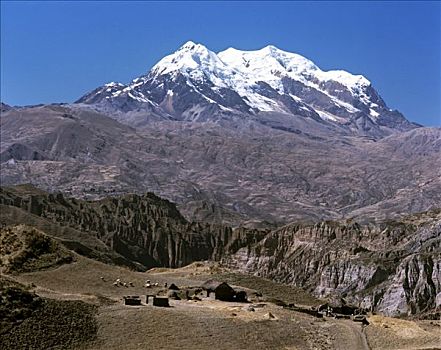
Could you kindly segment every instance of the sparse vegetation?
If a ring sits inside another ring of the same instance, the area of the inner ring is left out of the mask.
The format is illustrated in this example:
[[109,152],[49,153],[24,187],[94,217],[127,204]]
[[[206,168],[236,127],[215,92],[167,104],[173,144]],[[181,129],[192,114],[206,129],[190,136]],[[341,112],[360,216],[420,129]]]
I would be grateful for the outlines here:
[[21,322],[30,316],[41,304],[42,300],[36,295],[25,290],[17,284],[3,283],[0,287],[0,329],[0,333],[5,333],[9,331],[13,325]]
[[14,349],[66,349],[75,348],[82,344],[95,338],[97,331],[97,327],[95,319],[96,307],[80,301],[61,301],[42,298],[26,290],[24,286],[2,279],[0,283],[0,348],[4,350]]
[[37,230],[23,225],[4,228],[0,233],[0,255],[1,259],[0,264],[6,268],[6,272],[13,273],[28,272],[45,269],[51,267],[58,266],[62,264],[72,262],[74,259],[73,255],[52,238]]

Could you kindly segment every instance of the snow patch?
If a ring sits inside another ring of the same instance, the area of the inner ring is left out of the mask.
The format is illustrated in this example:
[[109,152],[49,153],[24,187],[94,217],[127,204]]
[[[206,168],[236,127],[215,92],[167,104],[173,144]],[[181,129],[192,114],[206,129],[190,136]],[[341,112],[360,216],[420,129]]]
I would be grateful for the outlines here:
[[371,108],[370,109],[370,115],[375,118],[377,118],[380,114]]
[[298,96],[291,94],[288,95],[293,98],[296,102],[302,102],[301,98],[298,97]]
[[339,123],[345,123],[346,121],[345,119],[337,116],[328,112],[323,111],[319,110],[315,110],[323,120],[326,120]]

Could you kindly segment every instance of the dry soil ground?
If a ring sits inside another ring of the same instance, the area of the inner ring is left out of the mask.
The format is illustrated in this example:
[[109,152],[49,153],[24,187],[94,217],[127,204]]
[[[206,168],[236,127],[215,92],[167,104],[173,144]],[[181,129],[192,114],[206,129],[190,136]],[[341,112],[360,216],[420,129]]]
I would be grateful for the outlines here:
[[[252,304],[229,303],[202,297],[202,301],[171,300],[171,308],[158,308],[151,305],[126,306],[121,302],[124,295],[143,295],[159,291],[165,283],[181,286],[198,286],[202,281],[212,278],[222,278],[233,284],[260,291],[264,297],[273,298],[304,305],[311,305],[319,301],[299,289],[278,285],[267,280],[235,274],[208,263],[197,263],[181,269],[156,269],[143,273],[105,264],[78,256],[75,262],[49,270],[11,276],[17,281],[32,286],[39,295],[56,299],[81,300],[99,305],[97,316],[98,332],[96,339],[86,345],[86,349],[202,349],[340,349],[344,350],[371,349],[441,349],[441,328],[439,323],[406,321],[374,316],[369,318],[371,324],[362,330],[361,324],[348,320],[318,319],[308,315],[288,310],[269,302],[261,302],[252,312],[246,309]],[[113,282],[118,278],[125,282],[132,282],[134,287],[114,287]],[[159,283],[158,287],[150,289],[143,288],[147,279]]]

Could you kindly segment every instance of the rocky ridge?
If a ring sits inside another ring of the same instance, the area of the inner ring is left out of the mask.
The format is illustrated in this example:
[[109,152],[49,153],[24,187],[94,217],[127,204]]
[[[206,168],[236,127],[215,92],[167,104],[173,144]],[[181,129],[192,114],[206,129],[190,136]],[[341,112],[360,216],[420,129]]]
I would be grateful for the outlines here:
[[435,208],[441,200],[441,159],[439,155],[441,144],[441,130],[436,128],[418,128],[376,140],[332,133],[328,128],[312,120],[290,118],[281,114],[260,115],[261,123],[249,121],[236,129],[210,122],[204,123],[165,121],[150,124],[141,130],[120,123],[102,114],[70,105],[51,105],[9,110],[0,117],[1,131],[0,155],[1,165],[1,184],[6,185],[31,183],[51,192],[59,191],[75,197],[95,199],[116,194],[153,192],[178,204],[181,211],[190,220],[207,221],[237,226],[252,222],[286,223],[306,219],[317,221],[355,217],[359,220],[382,219]]
[[[126,195],[119,197],[111,197],[97,201],[84,201],[65,197],[61,194],[50,194],[38,191],[31,187],[25,186],[19,186],[15,188],[2,188],[0,194],[0,203],[5,214],[8,207],[16,207],[30,215],[34,215],[61,226],[66,226],[86,234],[101,241],[113,251],[145,269],[155,267],[181,267],[195,261],[206,260],[219,260],[226,252],[234,251],[262,237],[265,231],[254,230],[242,228],[234,229],[223,225],[188,222],[179,212],[174,204],[151,193],[140,196],[136,195]],[[14,224],[13,219],[3,216],[4,224]],[[22,221],[17,215],[15,220]]]
[[270,233],[261,241],[252,247],[243,248],[229,258],[229,265],[237,269],[281,282],[304,287],[320,297],[334,296],[347,298],[350,302],[365,308],[378,311],[390,316],[398,316],[425,313],[441,306],[441,211],[438,210],[394,221],[390,221],[360,225],[355,222],[325,222],[314,224],[291,224]]
[[261,113],[274,112],[310,120],[329,127],[338,132],[376,137],[381,137],[399,131],[406,131],[420,126],[407,120],[400,112],[389,108],[373,87],[370,81],[361,75],[354,75],[343,70],[323,71],[311,61],[300,55],[282,50],[271,45],[256,51],[243,51],[232,48],[216,53],[199,44],[189,41],[173,53],[160,60],[148,73],[137,78],[128,84],[110,82],[82,96],[75,103],[89,105],[112,116],[121,122],[138,127],[157,120],[174,120],[198,122],[214,121],[242,123],[243,120],[255,120],[259,122]]
[[[215,260],[235,269],[284,283],[303,287],[320,297],[343,297],[350,302],[391,316],[431,314],[441,307],[441,214],[440,210],[420,214],[397,220],[361,225],[352,221],[291,224],[272,231],[241,228],[187,221],[179,212],[175,205],[152,194],[112,197],[96,201],[84,201],[39,191],[31,187],[19,186],[14,188],[2,188],[0,195],[2,210],[1,220],[3,224],[14,224],[14,218],[7,217],[7,208],[18,208],[24,216],[15,216],[15,220],[22,222],[24,217],[37,216],[48,222],[69,227],[96,238],[125,259],[145,268],[158,267],[180,267],[199,260]],[[84,238],[76,236],[82,243]],[[40,225],[42,231],[46,226]]]

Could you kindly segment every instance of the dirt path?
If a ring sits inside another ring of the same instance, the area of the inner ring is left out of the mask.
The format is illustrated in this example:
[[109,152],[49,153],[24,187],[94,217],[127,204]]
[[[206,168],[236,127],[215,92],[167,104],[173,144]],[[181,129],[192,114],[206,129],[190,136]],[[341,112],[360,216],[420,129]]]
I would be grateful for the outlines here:
[[[348,320],[333,320],[333,321],[339,330],[336,343],[336,349],[347,350],[345,349],[362,350],[371,350],[364,331],[360,323],[356,323],[352,321]],[[344,337],[341,335],[344,334]]]

